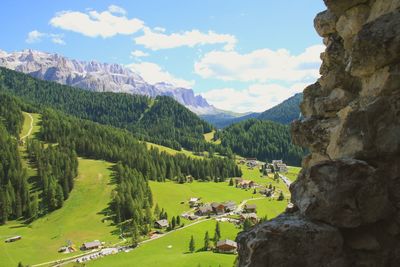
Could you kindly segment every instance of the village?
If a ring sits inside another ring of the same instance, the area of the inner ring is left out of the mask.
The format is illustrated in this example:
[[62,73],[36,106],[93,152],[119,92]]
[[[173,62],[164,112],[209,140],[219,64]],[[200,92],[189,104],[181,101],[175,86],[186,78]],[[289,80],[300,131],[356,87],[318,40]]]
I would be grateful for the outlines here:
[[[207,220],[214,220],[217,222],[225,222],[233,224],[236,228],[245,230],[250,227],[267,218],[257,216],[257,204],[246,203],[250,200],[265,199],[275,199],[279,201],[285,200],[281,190],[277,190],[270,183],[266,185],[262,185],[253,180],[236,177],[229,180],[228,185],[239,190],[249,191],[253,194],[252,198],[243,200],[240,204],[230,200],[219,202],[203,202],[202,198],[197,196],[193,196],[186,200],[179,202],[188,206],[188,211],[182,213],[179,217],[193,222],[187,225],[173,222],[164,219],[160,219],[155,221],[153,226],[154,230],[149,233],[148,238],[137,244],[139,246],[144,243],[160,238],[175,231],[181,230]],[[108,244],[99,240],[94,240],[85,242],[78,247],[73,246],[73,242],[68,240],[65,245],[59,247],[58,252],[64,254],[73,253],[80,250],[82,254],[73,256],[69,258],[57,261],[55,266],[61,266],[71,262],[82,263],[110,255],[112,255],[122,252],[131,252],[136,246],[128,245],[124,236],[121,234],[122,241],[113,245]],[[290,185],[290,180],[283,175],[288,169],[286,165],[280,160],[273,160],[270,164],[259,161],[254,158],[248,158],[237,161],[239,165],[250,170],[259,170],[261,177],[272,177],[274,179],[281,179],[287,187]],[[222,253],[237,254],[237,244],[234,240],[226,239],[216,241],[212,250],[216,253]],[[6,243],[16,242],[22,239],[22,236],[14,236],[5,240]],[[288,203],[290,199],[286,199]]]

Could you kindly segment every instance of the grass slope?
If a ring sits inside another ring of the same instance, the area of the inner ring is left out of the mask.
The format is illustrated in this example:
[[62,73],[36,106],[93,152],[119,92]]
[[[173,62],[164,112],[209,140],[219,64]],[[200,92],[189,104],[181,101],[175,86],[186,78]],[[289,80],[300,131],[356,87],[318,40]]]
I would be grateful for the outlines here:
[[149,142],[145,142],[148,149],[155,148],[156,148],[161,152],[163,151],[171,155],[175,155],[179,153],[185,154],[186,156],[198,159],[202,159],[204,157],[196,155],[193,152],[183,149],[180,151],[164,146],[156,144]]
[[[111,266],[116,267],[120,266],[143,267],[141,266],[152,267],[170,266],[179,267],[195,267],[199,265],[204,267],[213,266],[229,267],[233,266],[236,255],[230,255],[214,253],[210,251],[205,252],[201,251],[193,253],[189,253],[189,241],[192,234],[195,240],[195,246],[196,250],[201,249],[204,244],[204,235],[207,230],[211,238],[214,234],[215,226],[215,220],[210,220],[198,224],[192,227],[177,231],[159,239],[146,243],[128,253],[122,253],[86,263],[89,266]],[[229,223],[221,223],[221,231],[222,239],[234,239],[240,230]]]
[[[108,223],[101,222],[103,215],[99,213],[107,207],[109,201],[112,188],[110,184],[110,170],[111,164],[106,162],[84,159],[79,159],[79,176],[76,180],[75,187],[72,191],[69,198],[62,208],[33,222],[30,226],[14,221],[0,227],[0,238],[5,239],[10,236],[19,235],[23,237],[21,241],[10,243],[0,242],[0,267],[16,266],[20,260],[25,264],[35,264],[61,258],[64,255],[57,252],[59,247],[65,245],[66,240],[70,240],[75,244],[77,248],[85,241],[92,241],[96,239],[108,242],[114,243],[118,240],[117,236],[110,234],[115,228]],[[74,254],[66,254],[66,258]]]
[[299,173],[301,169],[301,167],[294,167],[290,166],[289,168],[288,166],[288,173],[284,174],[287,178],[292,181],[292,182],[296,180]]

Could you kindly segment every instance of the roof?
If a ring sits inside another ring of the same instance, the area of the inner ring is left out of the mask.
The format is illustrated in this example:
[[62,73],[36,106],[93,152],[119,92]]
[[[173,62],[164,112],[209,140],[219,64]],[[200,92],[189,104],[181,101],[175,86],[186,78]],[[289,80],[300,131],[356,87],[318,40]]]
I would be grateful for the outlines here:
[[257,214],[253,213],[246,213],[248,214],[245,213],[240,215],[245,219],[250,218],[251,219],[252,218],[256,218],[257,220],[257,217],[258,219]]
[[245,208],[248,209],[256,209],[256,204],[245,204]]
[[156,223],[159,225],[165,227],[163,226],[168,226],[169,225],[168,220],[164,219],[162,219],[155,222]]
[[83,243],[85,244],[82,245],[86,248],[92,248],[101,246],[101,242],[97,240],[94,241],[90,242]]
[[227,245],[237,248],[237,243],[234,241],[227,239],[225,240],[221,240],[217,242],[217,247],[224,245]]
[[212,207],[208,205],[206,205],[199,208],[200,213],[201,212],[204,213],[205,212],[212,211]]
[[236,203],[232,201],[226,201],[228,202],[224,202],[223,205],[227,207],[231,207],[236,206]]
[[216,208],[222,205],[223,206],[225,206],[221,203],[217,202],[213,202],[212,204],[211,202],[211,207],[214,208]]
[[190,202],[195,202],[199,200],[199,198],[195,197],[191,197],[189,201]]

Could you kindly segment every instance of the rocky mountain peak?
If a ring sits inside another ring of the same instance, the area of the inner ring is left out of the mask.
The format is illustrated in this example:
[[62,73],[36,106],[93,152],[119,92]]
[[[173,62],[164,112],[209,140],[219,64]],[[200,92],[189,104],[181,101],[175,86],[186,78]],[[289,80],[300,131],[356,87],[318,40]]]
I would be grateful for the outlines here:
[[195,95],[192,89],[177,87],[167,83],[158,83],[154,85],[146,82],[140,75],[120,64],[112,64],[93,61],[86,62],[67,58],[61,55],[26,49],[21,51],[9,53],[0,50],[0,66],[28,74],[36,78],[53,81],[63,84],[77,87],[88,90],[102,92],[106,91],[118,93],[122,92],[125,93],[146,95],[150,97],[155,97],[159,95],[166,95],[172,97],[179,102],[196,113],[201,114],[213,113],[217,110],[207,102],[204,98],[199,95]]
[[292,124],[292,134],[294,142],[309,149],[310,154],[303,159],[302,170],[297,180],[290,187],[293,205],[286,213],[239,235],[239,266],[329,266],[333,267],[362,266],[399,266],[400,258],[400,78],[400,0],[325,0],[328,10],[318,14],[315,20],[315,28],[324,40],[327,49],[322,54],[321,78],[314,84],[305,89],[301,110],[305,118]]

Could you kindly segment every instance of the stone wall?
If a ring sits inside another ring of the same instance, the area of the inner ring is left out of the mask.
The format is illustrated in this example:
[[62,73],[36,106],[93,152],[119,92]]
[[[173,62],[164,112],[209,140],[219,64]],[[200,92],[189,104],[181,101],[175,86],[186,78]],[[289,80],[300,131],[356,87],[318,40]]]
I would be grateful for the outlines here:
[[239,235],[239,266],[400,266],[400,0],[324,0],[328,10],[317,15],[314,22],[316,30],[323,40],[327,50],[320,55],[323,61],[320,69],[321,77],[318,81],[304,90],[304,100],[300,106],[305,119],[292,124],[292,133],[295,143],[309,148],[311,153],[303,161],[303,169],[297,180],[290,189],[295,207],[276,218]]

